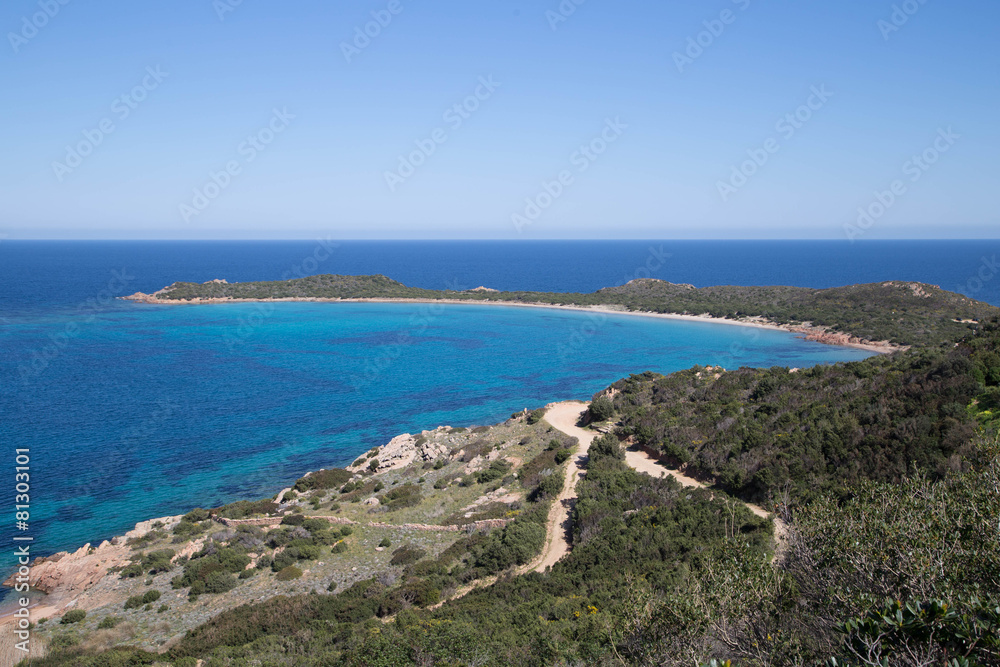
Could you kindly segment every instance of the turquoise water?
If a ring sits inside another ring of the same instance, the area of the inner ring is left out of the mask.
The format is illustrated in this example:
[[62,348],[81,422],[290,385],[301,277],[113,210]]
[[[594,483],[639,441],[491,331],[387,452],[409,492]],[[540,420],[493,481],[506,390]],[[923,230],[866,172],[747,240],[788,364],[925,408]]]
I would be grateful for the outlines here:
[[30,359],[39,339],[50,338],[58,351],[51,359],[3,367],[5,379],[3,437],[5,442],[32,449],[33,525],[37,552],[51,552],[122,533],[139,520],[240,499],[268,496],[310,469],[343,465],[402,431],[497,422],[524,408],[567,399],[585,399],[626,374],[648,370],[668,372],[696,365],[802,366],[865,358],[866,352],[811,343],[784,332],[726,325],[548,309],[474,305],[289,303],[160,306],[115,302],[90,316],[68,311],[6,322],[4,340],[16,360]]

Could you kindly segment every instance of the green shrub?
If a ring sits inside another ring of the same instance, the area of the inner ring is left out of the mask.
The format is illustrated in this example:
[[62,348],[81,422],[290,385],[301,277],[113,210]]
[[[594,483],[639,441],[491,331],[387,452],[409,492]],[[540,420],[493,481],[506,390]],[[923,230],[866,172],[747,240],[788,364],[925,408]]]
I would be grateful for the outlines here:
[[215,571],[208,574],[204,581],[204,592],[211,594],[220,594],[230,591],[238,585],[237,579],[230,573],[222,571]]
[[169,571],[174,567],[171,561],[176,554],[172,549],[163,549],[154,551],[146,555],[142,561],[142,565],[145,571],[151,574],[156,574]]
[[475,473],[475,479],[477,483],[482,484],[489,483],[503,478],[511,470],[511,464],[503,460],[498,460],[491,463],[489,467]]
[[121,579],[135,578],[145,574],[145,570],[142,564],[140,554],[140,560],[131,563],[120,571],[119,575]]
[[278,572],[291,565],[297,562],[297,558],[290,553],[287,548],[274,556],[271,566],[272,571]]
[[100,622],[97,626],[97,629],[110,629],[115,627],[119,624],[125,620],[121,617],[113,616],[108,616],[103,619]]
[[307,476],[303,477],[296,481],[294,489],[299,492],[304,492],[312,490],[325,490],[339,487],[346,483],[352,477],[352,473],[346,470],[339,468],[323,470],[314,472]]
[[281,521],[281,525],[290,525],[292,526],[301,525],[305,522],[306,518],[303,514],[288,514],[283,517]]
[[197,523],[204,521],[210,518],[210,513],[208,510],[200,508],[195,508],[183,516],[181,520],[182,522]]
[[79,623],[85,619],[87,615],[86,611],[79,609],[75,609],[67,612],[61,617],[60,624],[65,625]]
[[572,454],[571,450],[567,449],[561,449],[556,451],[554,455],[555,463],[560,465],[570,458]]
[[546,412],[544,408],[540,408],[530,412],[526,420],[529,425],[533,425],[541,421],[544,416]]
[[234,502],[216,509],[214,513],[222,517],[233,519],[240,519],[249,517],[255,515],[269,515],[274,513],[277,509],[277,504],[271,499],[265,499],[256,501],[248,501],[244,500]]
[[291,565],[284,568],[277,573],[276,578],[279,581],[288,581],[300,578],[303,574],[302,570],[294,566]]
[[341,541],[332,547],[331,552],[335,554],[345,553],[348,549],[348,545],[345,541]]
[[384,548],[390,547],[391,546],[391,542],[388,537],[386,537],[381,540],[378,546]]
[[419,504],[422,498],[421,489],[418,485],[412,483],[408,483],[393,489],[379,497],[381,505],[390,511],[413,506]]
[[417,561],[426,556],[426,551],[411,544],[407,544],[395,550],[390,561],[390,565],[408,565]]
[[613,402],[605,395],[601,395],[592,401],[589,408],[590,415],[592,420],[598,422],[609,420],[613,417],[615,411]]

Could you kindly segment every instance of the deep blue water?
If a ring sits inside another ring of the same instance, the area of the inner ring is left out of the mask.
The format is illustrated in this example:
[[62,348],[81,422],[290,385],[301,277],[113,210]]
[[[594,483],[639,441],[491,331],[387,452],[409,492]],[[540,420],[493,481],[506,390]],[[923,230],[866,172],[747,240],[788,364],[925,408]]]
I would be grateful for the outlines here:
[[[626,374],[648,370],[667,372],[697,364],[802,366],[863,358],[862,352],[804,342],[789,334],[722,325],[680,323],[651,318],[470,305],[446,306],[383,304],[234,304],[203,306],[152,306],[112,300],[112,296],[157,289],[175,281],[279,279],[300,273],[384,274],[416,287],[588,291],[647,276],[691,284],[788,284],[819,287],[889,279],[922,280],[1000,304],[1000,279],[979,270],[1000,249],[997,242],[827,243],[782,242],[344,243],[329,249],[318,243],[4,242],[0,244],[0,449],[10,471],[15,447],[32,450],[32,524],[36,553],[48,553],[119,534],[145,518],[268,495],[310,469],[340,465],[397,434],[436,426],[492,423],[521,409],[563,399],[584,398]],[[10,475],[0,487],[0,503],[14,504]],[[14,519],[0,526],[0,538],[9,545]]]

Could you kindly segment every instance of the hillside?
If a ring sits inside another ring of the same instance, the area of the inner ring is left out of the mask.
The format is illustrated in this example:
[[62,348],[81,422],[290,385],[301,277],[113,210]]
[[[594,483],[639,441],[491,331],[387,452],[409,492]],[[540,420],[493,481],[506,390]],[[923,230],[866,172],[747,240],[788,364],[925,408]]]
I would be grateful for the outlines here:
[[756,287],[719,286],[700,288],[650,279],[636,280],[622,286],[605,288],[593,293],[500,292],[487,290],[443,291],[412,288],[383,276],[354,276],[320,275],[287,281],[235,283],[215,281],[204,283],[175,283],[152,295],[138,294],[128,298],[155,303],[170,303],[213,300],[327,299],[423,299],[540,304],[587,307],[608,306],[634,311],[708,316],[738,320],[751,318],[781,325],[811,324],[819,330],[839,333],[865,341],[887,341],[896,345],[938,345],[965,335],[971,323],[999,315],[999,308],[922,283],[890,282],[821,289],[778,286]]
[[787,491],[800,500],[812,497],[817,492],[834,492],[861,480],[898,481],[915,467],[942,475],[966,456],[979,424],[969,405],[997,407],[996,367],[1000,367],[995,326],[986,326],[981,333],[950,349],[927,349],[832,366],[819,366],[794,372],[784,368],[734,370],[696,368],[666,376],[648,373],[621,380],[610,387],[614,412],[620,417],[618,435],[688,468],[688,473],[712,478],[727,491],[758,502]]

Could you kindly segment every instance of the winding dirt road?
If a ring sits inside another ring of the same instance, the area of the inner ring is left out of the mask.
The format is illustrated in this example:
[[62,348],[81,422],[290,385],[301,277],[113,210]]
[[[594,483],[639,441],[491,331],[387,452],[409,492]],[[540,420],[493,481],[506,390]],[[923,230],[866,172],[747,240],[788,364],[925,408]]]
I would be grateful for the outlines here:
[[570,436],[578,439],[579,443],[567,464],[566,477],[563,489],[551,507],[547,523],[547,530],[545,546],[537,559],[525,567],[525,571],[543,572],[557,562],[569,552],[571,532],[571,512],[577,499],[576,484],[585,474],[585,469],[589,448],[596,436],[594,432],[580,428],[577,424],[588,405],[580,402],[565,402],[551,405],[543,418],[555,428]]

